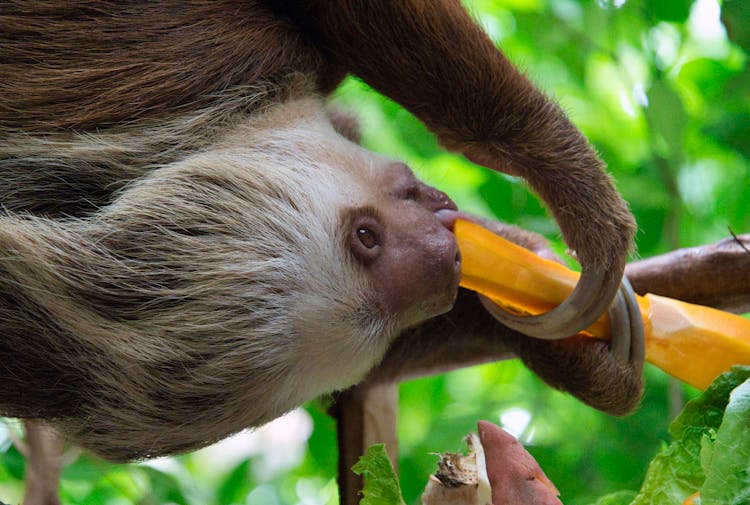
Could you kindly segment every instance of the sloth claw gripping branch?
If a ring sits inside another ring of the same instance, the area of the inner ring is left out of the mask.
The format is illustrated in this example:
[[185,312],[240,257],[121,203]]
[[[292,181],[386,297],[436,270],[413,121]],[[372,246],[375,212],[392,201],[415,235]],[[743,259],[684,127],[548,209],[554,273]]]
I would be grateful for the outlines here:
[[[623,365],[632,363],[640,368],[643,364],[645,359],[645,347],[643,322],[635,294],[627,278],[623,277],[618,293],[607,312],[609,316],[611,336],[610,341],[611,351],[615,358]],[[506,321],[509,315],[517,320],[523,320],[534,316],[513,316],[496,305],[490,300],[484,296],[480,295],[481,302],[489,312],[498,320],[511,327]],[[555,340],[559,338],[566,338],[578,332],[578,331],[561,337],[548,339]],[[584,329],[589,327],[598,317],[585,324]]]

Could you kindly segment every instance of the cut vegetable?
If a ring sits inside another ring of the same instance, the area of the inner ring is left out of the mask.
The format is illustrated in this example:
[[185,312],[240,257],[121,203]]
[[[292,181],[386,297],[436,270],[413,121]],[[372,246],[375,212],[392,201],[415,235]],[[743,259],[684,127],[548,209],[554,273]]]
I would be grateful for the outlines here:
[[514,437],[498,426],[481,420],[478,424],[478,435],[472,434],[466,438],[470,450],[467,455],[448,453],[443,454],[438,464],[438,471],[430,477],[422,497],[422,505],[563,505],[558,498],[558,492],[554,485],[546,476],[536,461]]
[[483,446],[476,434],[470,434],[466,440],[469,447],[469,454],[463,455],[449,452],[441,455],[438,465],[438,471],[430,477],[422,497],[423,505],[491,505],[492,503],[490,483],[488,479]]
[[[664,297],[649,294],[637,298],[644,322],[646,341],[646,360],[672,375],[700,389],[705,389],[715,377],[735,364],[750,364],[750,321],[733,314]],[[515,314],[532,315],[548,311],[563,301],[575,286],[580,275],[553,261],[547,260],[471,222],[459,220],[455,224],[454,230],[462,256],[462,286],[485,295],[505,310]],[[581,334],[601,338],[609,338],[609,317],[605,315]]]

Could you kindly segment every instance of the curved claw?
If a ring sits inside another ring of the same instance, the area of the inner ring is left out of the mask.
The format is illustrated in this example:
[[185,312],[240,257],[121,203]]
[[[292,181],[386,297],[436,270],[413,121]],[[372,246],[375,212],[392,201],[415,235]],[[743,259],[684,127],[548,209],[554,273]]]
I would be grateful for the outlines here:
[[635,364],[642,368],[645,358],[645,338],[643,322],[635,294],[627,278],[623,277],[618,294],[609,310],[611,334],[611,341],[610,348],[613,355],[621,364]]
[[631,343],[631,321],[629,309],[621,285],[615,298],[608,312],[610,319],[610,332],[611,336],[610,343],[610,350],[615,359],[621,364],[626,365],[630,359]]
[[[629,364],[635,364],[639,369],[643,367],[645,360],[645,336],[643,322],[641,314],[634,291],[627,278],[623,277],[614,301],[609,310],[611,333],[611,351],[616,360],[623,365]],[[508,313],[503,310],[483,295],[479,295],[480,301],[489,313],[503,324]]]
[[584,268],[578,283],[573,291],[564,302],[554,309],[546,313],[533,316],[516,316],[508,313],[490,303],[483,303],[493,316],[504,325],[529,336],[547,340],[554,340],[561,339],[571,336],[588,327],[606,311],[617,294],[624,267],[611,271],[592,271]]
[[630,349],[629,362],[638,365],[640,371],[645,361],[645,331],[639,306],[633,289],[627,278],[623,277],[620,290],[623,295],[627,305],[631,328],[630,335]]

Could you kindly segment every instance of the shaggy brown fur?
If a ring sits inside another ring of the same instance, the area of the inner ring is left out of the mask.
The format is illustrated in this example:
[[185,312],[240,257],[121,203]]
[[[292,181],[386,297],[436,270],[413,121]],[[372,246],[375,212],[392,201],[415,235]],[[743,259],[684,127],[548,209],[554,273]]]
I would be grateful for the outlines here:
[[[456,0],[284,1],[233,0],[178,2],[121,2],[78,0],[67,2],[9,2],[0,12],[0,127],[5,131],[49,133],[65,129],[86,131],[156,119],[159,128],[169,119],[232,102],[241,109],[251,109],[284,87],[290,73],[312,75],[319,91],[326,93],[348,72],[354,72],[422,118],[446,146],[488,166],[525,177],[551,208],[567,241],[586,269],[622,271],[635,228],[633,219],[602,168],[602,162],[560,109],[529,83],[494,46]],[[89,203],[117,186],[109,179],[95,184],[96,172],[109,171],[94,160],[84,173],[73,172],[59,161],[48,163],[52,168],[38,169],[33,160],[22,159],[28,172],[54,185],[87,186]],[[159,153],[181,147],[178,140],[155,146]],[[187,128],[182,120],[176,128]]]
[[[212,149],[156,170],[129,185],[111,205],[86,218],[61,220],[5,214],[0,220],[0,355],[2,359],[1,411],[12,416],[51,418],[64,433],[110,459],[124,460],[189,450],[247,427],[263,424],[315,395],[355,384],[382,356],[397,330],[410,323],[409,309],[388,311],[345,245],[347,239],[340,211],[353,205],[372,206],[385,196],[371,190],[370,172],[379,159],[335,134],[314,101],[295,104],[241,127]],[[442,310],[450,308],[452,294]]]
[[[218,1],[118,3],[81,0],[62,4],[13,2],[0,13],[0,23],[8,27],[0,37],[0,127],[11,134],[6,156],[22,174],[18,194],[5,206],[33,205],[36,212],[84,212],[105,201],[122,179],[112,176],[111,165],[101,166],[97,156],[85,162],[83,173],[71,168],[64,153],[37,166],[39,150],[29,159],[16,149],[29,131],[61,148],[70,142],[56,134],[61,130],[90,131],[127,124],[131,132],[174,127],[173,118],[203,110],[225,109],[228,102],[247,110],[265,102],[252,98],[285,90],[290,74],[307,75],[321,94],[330,91],[346,72],[354,72],[413,111],[433,129],[444,144],[489,167],[524,176],[550,206],[570,247],[576,251],[584,269],[581,285],[566,303],[546,316],[531,318],[504,317],[503,322],[534,336],[560,339],[590,325],[608,307],[618,288],[635,224],[591,147],[560,110],[512,67],[456,0],[367,1]],[[183,136],[155,145],[160,154],[200,145],[185,145]],[[40,178],[48,196],[28,193],[28,173]],[[130,166],[124,172],[134,176],[139,167]],[[185,121],[176,122],[178,130],[185,129]],[[78,189],[69,196],[65,186]],[[140,156],[141,163],[154,157]]]
[[[453,253],[433,212],[447,205],[443,196],[333,133],[329,121],[350,140],[358,137],[357,125],[334,112],[327,116],[316,96],[327,93],[350,71],[408,107],[432,128],[444,144],[486,165],[525,176],[551,206],[566,237],[585,265],[616,279],[630,242],[634,223],[590,147],[559,110],[514,69],[454,0],[304,2],[247,0],[132,2],[74,0],[70,2],[3,1],[0,11],[0,202],[5,209],[0,223],[0,413],[49,419],[74,439],[112,459],[121,460],[189,450],[275,416],[320,392],[347,386],[364,377],[398,332],[446,309],[455,291]],[[639,398],[640,364],[622,367],[606,352],[589,353],[592,344],[568,346],[540,342],[525,358],[551,381],[603,409],[622,412]],[[384,268],[351,243],[351,215],[398,225],[399,239],[377,247],[389,258]],[[483,311],[484,330],[520,353],[524,338],[494,323]],[[419,204],[403,216],[397,216],[409,201]],[[546,359],[549,353],[563,352],[566,360]]]

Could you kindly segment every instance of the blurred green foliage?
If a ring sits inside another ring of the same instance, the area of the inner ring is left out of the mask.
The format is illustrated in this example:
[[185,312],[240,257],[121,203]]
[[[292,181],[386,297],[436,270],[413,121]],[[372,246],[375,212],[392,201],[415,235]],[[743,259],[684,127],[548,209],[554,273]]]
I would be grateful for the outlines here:
[[[645,257],[680,247],[710,242],[726,237],[730,228],[739,233],[750,231],[750,5],[747,0],[638,0],[466,0],[467,6],[496,42],[541,87],[557,99],[600,152],[639,222],[638,255]],[[607,492],[639,488],[648,463],[666,439],[671,414],[680,407],[680,394],[695,394],[672,384],[657,370],[647,369],[647,391],[639,412],[621,419],[605,416],[546,386],[514,361],[462,370],[402,384],[400,395],[400,475],[406,503],[415,503],[437,459],[430,453],[461,448],[463,438],[481,418],[505,425],[521,438],[560,490],[567,505],[589,504]],[[336,503],[335,425],[316,403],[297,413],[297,420],[246,439],[233,439],[211,453],[204,451],[151,464],[113,465],[70,449],[62,481],[63,501],[71,504],[330,505]],[[335,98],[361,116],[366,147],[407,161],[425,181],[446,190],[463,209],[508,221],[549,236],[558,251],[565,250],[552,220],[521,180],[484,170],[441,150],[432,135],[415,118],[356,79],[348,79]],[[21,502],[24,461],[6,434],[20,432],[19,424],[0,425],[0,500],[13,504]],[[279,437],[303,434],[281,444]]]

